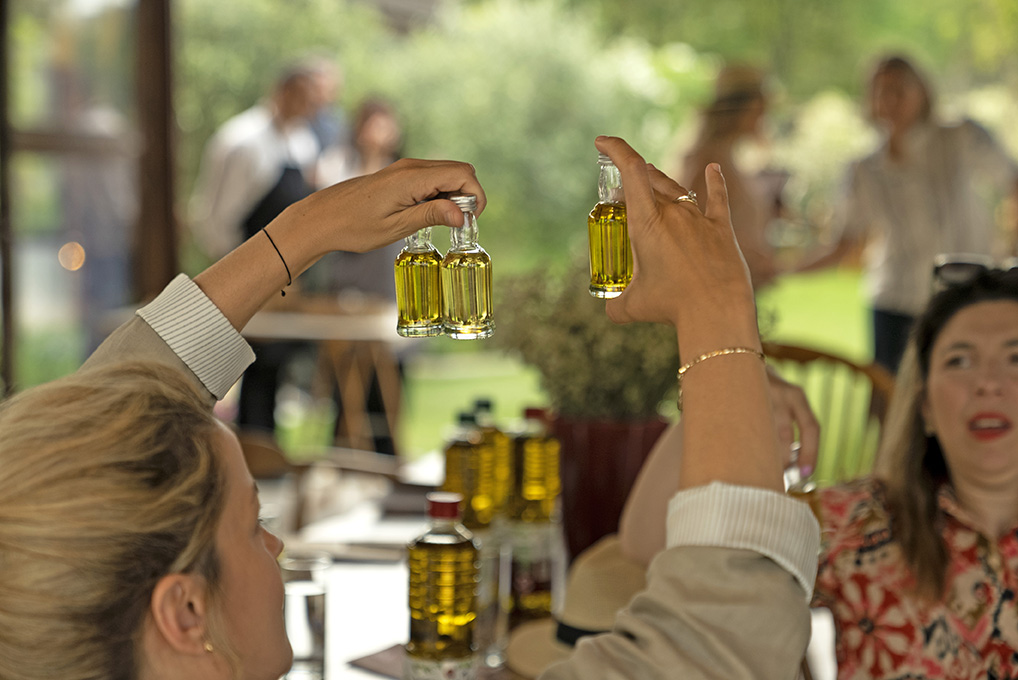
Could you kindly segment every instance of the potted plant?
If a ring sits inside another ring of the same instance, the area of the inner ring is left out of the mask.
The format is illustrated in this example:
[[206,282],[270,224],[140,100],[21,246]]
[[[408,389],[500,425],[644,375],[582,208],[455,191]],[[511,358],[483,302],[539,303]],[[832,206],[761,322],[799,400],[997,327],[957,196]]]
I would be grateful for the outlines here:
[[675,396],[679,360],[674,329],[663,325],[643,323],[617,325],[606,318],[604,301],[593,298],[587,290],[589,275],[585,258],[571,263],[563,275],[551,277],[544,271],[500,278],[497,289],[500,295],[496,344],[537,369],[554,412],[551,428],[562,444],[560,464],[563,518],[570,554],[574,556],[603,535],[616,530],[622,506],[645,457],[668,423],[658,413],[664,399]]

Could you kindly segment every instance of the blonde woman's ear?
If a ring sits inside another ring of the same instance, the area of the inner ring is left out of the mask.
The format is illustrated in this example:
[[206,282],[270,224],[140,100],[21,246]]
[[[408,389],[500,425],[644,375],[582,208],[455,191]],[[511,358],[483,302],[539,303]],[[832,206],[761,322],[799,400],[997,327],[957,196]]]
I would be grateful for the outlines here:
[[154,587],[150,603],[150,624],[158,639],[170,649],[184,655],[204,655],[209,653],[208,632],[207,628],[206,593],[203,579],[191,574],[170,574],[161,578]]

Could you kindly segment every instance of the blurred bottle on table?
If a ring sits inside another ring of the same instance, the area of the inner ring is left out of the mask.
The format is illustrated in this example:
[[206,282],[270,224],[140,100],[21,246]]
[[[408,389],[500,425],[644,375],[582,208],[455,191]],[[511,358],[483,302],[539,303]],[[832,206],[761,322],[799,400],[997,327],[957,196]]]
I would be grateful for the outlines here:
[[511,443],[509,436],[500,429],[496,424],[493,412],[493,401],[489,398],[479,398],[475,400],[474,411],[477,427],[481,434],[483,444],[491,449],[493,471],[492,498],[495,521],[506,514],[508,500],[513,482]]
[[460,505],[463,498],[458,494],[437,492],[428,494],[429,529],[408,545],[410,628],[403,675],[404,680],[471,680],[475,677],[476,653],[475,629],[477,617],[477,591],[479,580],[479,549],[471,533],[460,521]]
[[459,413],[459,424],[446,446],[444,491],[461,494],[464,500],[463,523],[472,533],[480,552],[480,574],[477,603],[477,621],[475,627],[475,641],[483,663],[490,667],[500,666],[504,660],[504,652],[508,636],[508,622],[509,580],[511,564],[510,546],[503,536],[501,524],[495,520],[495,455],[493,446],[488,443],[474,413]]
[[526,409],[523,423],[514,430],[512,438],[514,481],[508,504],[507,531],[512,552],[511,583],[510,629],[527,621],[547,617],[555,611],[555,600],[564,582],[566,565],[564,539],[559,518],[560,511],[558,502],[561,488],[559,476],[560,441],[548,434],[543,411],[539,409]]

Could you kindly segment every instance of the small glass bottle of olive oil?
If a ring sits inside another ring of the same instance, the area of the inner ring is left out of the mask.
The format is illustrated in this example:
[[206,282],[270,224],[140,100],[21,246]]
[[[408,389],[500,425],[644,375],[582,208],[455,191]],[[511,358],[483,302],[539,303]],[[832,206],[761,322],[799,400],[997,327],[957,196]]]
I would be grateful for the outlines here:
[[431,227],[426,227],[405,239],[406,245],[396,258],[394,266],[398,313],[397,334],[406,337],[421,337],[441,335],[443,331],[440,273],[441,256],[431,241]]
[[475,676],[477,660],[474,632],[479,574],[478,548],[471,533],[459,522],[461,495],[437,492],[428,494],[429,529],[408,545],[410,629],[404,665],[403,680],[428,680],[437,679],[472,680]]
[[448,197],[462,209],[466,219],[463,227],[451,229],[451,246],[441,264],[444,333],[450,337],[457,339],[479,339],[491,336],[494,330],[491,290],[491,259],[487,253],[477,242],[476,195],[456,193]]
[[614,298],[621,294],[632,278],[633,265],[621,176],[618,169],[607,155],[599,154],[600,173],[598,184],[599,200],[588,216],[589,256],[591,278],[589,291],[595,298]]

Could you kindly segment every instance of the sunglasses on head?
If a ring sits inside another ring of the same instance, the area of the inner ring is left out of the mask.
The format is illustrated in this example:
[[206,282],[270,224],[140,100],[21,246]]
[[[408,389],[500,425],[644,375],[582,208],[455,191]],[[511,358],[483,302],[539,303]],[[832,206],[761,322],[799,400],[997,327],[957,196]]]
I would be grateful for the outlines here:
[[935,257],[933,270],[934,292],[950,287],[969,283],[982,274],[995,270],[999,271],[1012,272],[1018,269],[1018,257],[1010,257],[999,263],[992,257],[974,254],[942,254]]

